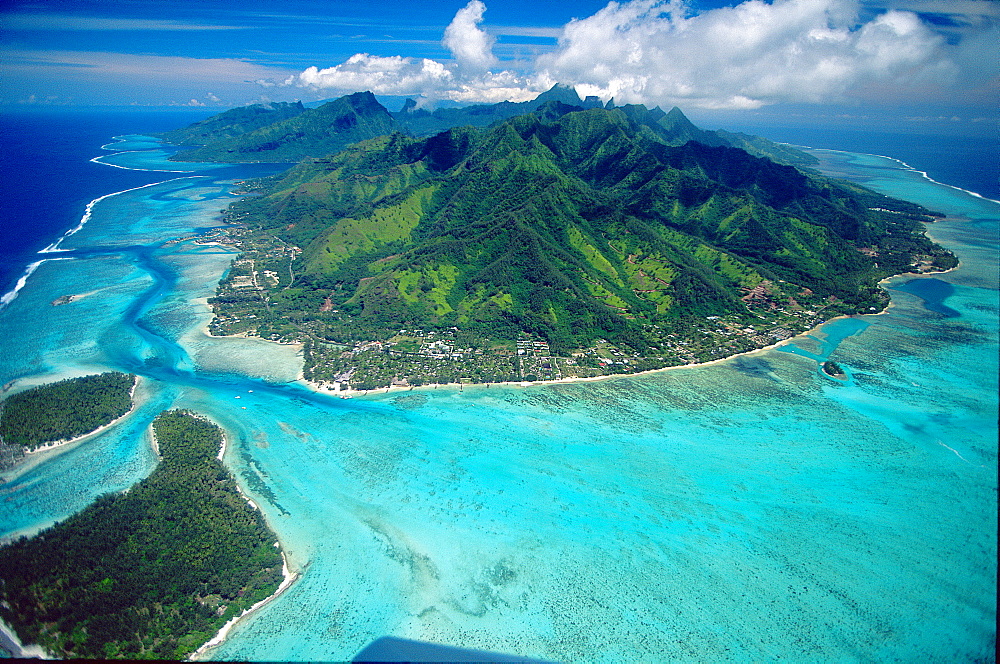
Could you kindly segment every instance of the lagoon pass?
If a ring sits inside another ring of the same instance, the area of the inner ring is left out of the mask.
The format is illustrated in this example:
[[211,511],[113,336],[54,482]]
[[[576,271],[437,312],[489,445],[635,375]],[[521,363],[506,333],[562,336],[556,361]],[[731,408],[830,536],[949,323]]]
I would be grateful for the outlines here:
[[[89,206],[83,222],[40,255],[0,311],[0,383],[15,391],[72,376],[115,370],[138,374],[135,411],[95,437],[35,455],[0,473],[0,538],[31,534],[86,506],[101,493],[123,490],[150,473],[156,461],[149,434],[151,419],[167,408],[188,408],[216,421],[227,434],[224,460],[277,533],[297,580],[278,598],[239,621],[203,658],[229,660],[345,660],[379,637],[388,635],[564,662],[681,661],[971,661],[993,657],[996,610],[998,249],[999,203],[944,185],[890,158],[816,150],[823,171],[948,214],[927,232],[961,259],[949,273],[890,278],[891,307],[882,314],[837,320],[777,347],[713,364],[585,383],[422,389],[344,400],[312,391],[300,380],[301,348],[250,338],[210,337],[208,299],[236,254],[198,238],[216,226],[240,178],[259,173],[216,165],[167,163],[168,152],[153,139],[127,135],[99,160],[112,167],[167,171],[162,182],[104,196]],[[844,374],[827,376],[820,365],[834,360]]]

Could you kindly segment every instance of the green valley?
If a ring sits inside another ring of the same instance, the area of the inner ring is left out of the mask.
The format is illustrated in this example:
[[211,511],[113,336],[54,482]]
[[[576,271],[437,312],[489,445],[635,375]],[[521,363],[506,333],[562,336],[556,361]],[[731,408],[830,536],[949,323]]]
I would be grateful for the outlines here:
[[775,343],[833,317],[882,310],[888,298],[877,282],[894,273],[950,268],[956,259],[922,235],[922,223],[934,220],[929,210],[808,171],[808,155],[764,140],[697,129],[679,111],[566,103],[565,90],[554,89],[539,103],[485,127],[461,126],[420,138],[397,132],[368,138],[330,154],[313,154],[274,179],[248,185],[249,196],[228,209],[225,239],[243,252],[218,288],[213,333],[245,333],[306,344],[306,376],[314,381],[344,383],[358,389],[437,382],[501,382],[625,373],[720,358]]

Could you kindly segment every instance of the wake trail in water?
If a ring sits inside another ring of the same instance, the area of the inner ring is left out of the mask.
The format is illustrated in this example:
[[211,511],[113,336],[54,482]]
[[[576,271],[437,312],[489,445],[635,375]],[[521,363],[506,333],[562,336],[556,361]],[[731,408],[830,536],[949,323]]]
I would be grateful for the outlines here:
[[[939,440],[937,443],[942,446],[951,451],[962,460],[970,465],[976,465],[964,458],[958,451]],[[982,467],[981,463],[979,467]]]

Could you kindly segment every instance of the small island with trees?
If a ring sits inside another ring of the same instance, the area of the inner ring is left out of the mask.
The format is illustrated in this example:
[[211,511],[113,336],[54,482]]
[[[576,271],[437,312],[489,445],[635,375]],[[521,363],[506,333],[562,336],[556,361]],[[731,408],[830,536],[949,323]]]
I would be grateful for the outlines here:
[[13,395],[0,402],[0,447],[4,453],[0,458],[0,467],[18,458],[26,451],[35,451],[50,445],[66,442],[94,432],[127,414],[133,407],[132,395],[136,384],[136,376],[117,372],[107,372],[99,374],[68,379],[30,389]]
[[847,379],[846,372],[837,362],[827,360],[822,365],[823,372],[829,376],[842,380]]
[[210,640],[226,623],[275,593],[281,586],[286,570],[277,540],[262,516],[240,493],[233,477],[217,458],[223,439],[222,431],[214,424],[188,411],[161,412],[152,426],[162,460],[150,476],[123,494],[105,495],[80,512],[30,538],[22,538],[0,549],[0,618],[13,627],[22,643],[36,643],[58,658],[182,659]]

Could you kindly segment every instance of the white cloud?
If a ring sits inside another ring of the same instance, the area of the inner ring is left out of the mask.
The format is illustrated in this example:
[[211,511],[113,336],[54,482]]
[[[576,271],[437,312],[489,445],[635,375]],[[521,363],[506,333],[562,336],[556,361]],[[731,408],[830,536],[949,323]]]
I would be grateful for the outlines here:
[[73,98],[71,97],[64,98],[57,95],[50,95],[43,97],[35,94],[31,94],[26,97],[17,100],[17,104],[28,105],[67,105],[73,103]]
[[562,28],[534,27],[512,26],[490,26],[487,31],[492,34],[507,36],[514,36],[558,39],[562,34]]
[[20,99],[32,94],[41,97],[39,90],[52,90],[64,95],[72,95],[81,103],[108,103],[107,99],[129,99],[133,104],[164,104],[188,99],[199,89],[213,91],[204,98],[213,103],[224,98],[231,102],[259,94],[260,89],[253,81],[267,78],[285,80],[291,72],[236,59],[222,58],[195,58],[84,51],[33,51],[10,50],[2,52],[5,76],[0,79],[0,99]]
[[771,4],[752,0],[688,17],[683,4],[640,1],[619,5],[613,2],[592,17],[568,23],[556,52],[539,57],[538,66],[554,79],[579,86],[581,91],[622,102],[690,105],[706,108],[752,108],[778,102],[823,102],[847,98],[857,86],[902,78],[949,77],[955,72],[943,57],[944,39],[925,26],[914,13],[891,11],[859,27],[857,23],[857,3],[852,0],[776,0]]
[[[612,2],[592,16],[565,24],[555,50],[534,57],[527,74],[503,68],[493,53],[494,40],[480,27],[486,7],[480,0],[471,0],[456,16],[445,31],[443,44],[453,54],[453,61],[357,54],[341,64],[321,70],[313,66],[285,82],[317,89],[344,93],[359,90],[471,102],[528,99],[557,82],[575,86],[581,95],[594,95],[621,103],[640,103],[716,109],[750,109],[785,102],[821,103],[865,99],[899,101],[911,95],[944,95],[949,88],[962,91],[962,84],[978,76],[984,90],[995,89],[996,57],[982,59],[997,29],[991,24],[963,34],[956,45],[913,12],[889,9],[864,22],[859,19],[862,7],[859,0],[748,0],[738,5],[695,13],[684,0],[634,0],[622,3]],[[885,0],[903,6],[943,6],[936,0]],[[966,0],[961,5],[986,12],[983,3]]]
[[286,84],[343,93],[365,90],[384,95],[408,95],[470,103],[477,102],[521,101],[530,99],[546,88],[531,83],[522,76],[509,70],[491,71],[499,62],[492,52],[494,38],[479,28],[486,6],[479,0],[471,0],[464,8],[460,9],[445,31],[442,43],[452,54],[454,61],[442,62],[433,59],[396,56],[384,57],[363,53],[355,54],[341,64],[323,69],[314,66],[286,80]]
[[314,66],[291,78],[286,83],[317,89],[332,89],[340,91],[350,91],[369,90],[377,94],[421,94],[427,91],[437,91],[447,88],[455,76],[441,63],[427,58],[412,58],[399,56],[383,57],[362,53],[354,55],[342,64],[321,70]]
[[499,63],[491,51],[495,40],[477,26],[482,22],[486,6],[479,0],[471,0],[466,6],[458,11],[451,23],[447,26],[442,43],[452,54],[460,68],[473,72],[484,72]]
[[273,76],[276,71],[272,68],[232,58],[197,58],[87,51],[19,51],[14,50],[4,52],[5,68],[8,72],[16,71],[35,72],[43,71],[53,75],[71,75],[77,79],[103,80],[111,77],[134,78],[167,82],[185,81],[192,83],[231,83],[235,81],[254,80],[263,76]]

